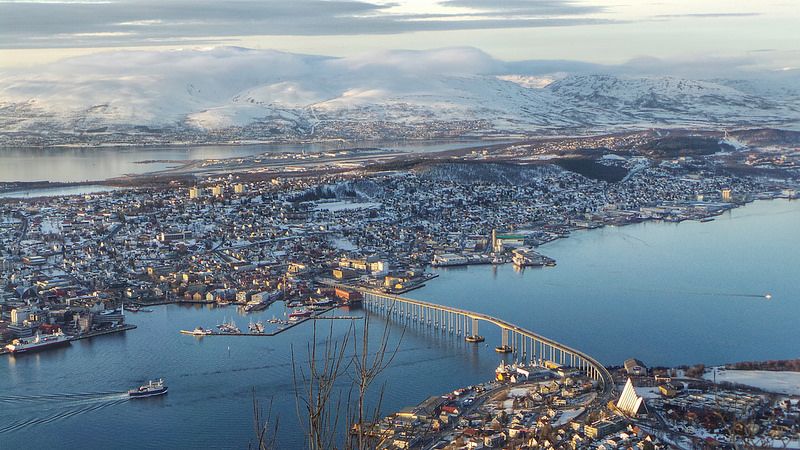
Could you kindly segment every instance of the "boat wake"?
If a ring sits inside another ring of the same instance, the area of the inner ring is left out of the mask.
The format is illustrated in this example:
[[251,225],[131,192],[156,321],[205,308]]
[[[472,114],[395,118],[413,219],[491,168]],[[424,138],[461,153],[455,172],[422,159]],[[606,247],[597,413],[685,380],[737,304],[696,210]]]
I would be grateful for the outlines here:
[[[639,289],[630,287],[620,289],[629,292],[635,292],[649,294],[669,294],[677,296],[689,296],[712,297],[745,298],[756,298],[770,300],[773,298],[772,294],[767,292],[762,294],[752,293],[719,292],[705,291],[676,290],[664,289]],[[546,282],[545,285],[563,288],[577,287],[575,285],[570,286],[558,283]],[[586,285],[579,285],[579,287],[588,288]]]
[[112,392],[101,392],[99,393],[48,394],[32,396],[0,396],[0,407],[13,407],[17,413],[17,417],[29,416],[14,422],[5,423],[0,426],[0,434],[16,432],[30,427],[55,422],[86,413],[117,405],[129,401],[128,393]]
[[94,392],[80,393],[58,394],[45,394],[29,396],[0,395],[0,403],[29,402],[35,402],[39,401],[44,402],[51,402],[61,400],[70,401],[68,400],[85,399],[99,399],[121,395],[120,391],[116,391],[112,392]]

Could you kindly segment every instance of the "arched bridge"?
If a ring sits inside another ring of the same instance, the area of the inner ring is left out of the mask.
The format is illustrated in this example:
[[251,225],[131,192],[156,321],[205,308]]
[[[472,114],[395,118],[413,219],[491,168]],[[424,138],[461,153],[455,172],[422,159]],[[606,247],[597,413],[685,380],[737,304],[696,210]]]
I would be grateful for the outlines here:
[[357,290],[363,294],[364,308],[384,313],[391,317],[410,319],[434,328],[442,330],[474,342],[482,341],[483,337],[478,334],[479,322],[485,322],[500,328],[501,334],[501,345],[495,349],[503,353],[514,353],[521,362],[552,366],[553,364],[578,369],[601,384],[603,391],[610,394],[614,387],[612,376],[605,367],[587,354],[503,320],[488,315],[399,296],[362,288]]

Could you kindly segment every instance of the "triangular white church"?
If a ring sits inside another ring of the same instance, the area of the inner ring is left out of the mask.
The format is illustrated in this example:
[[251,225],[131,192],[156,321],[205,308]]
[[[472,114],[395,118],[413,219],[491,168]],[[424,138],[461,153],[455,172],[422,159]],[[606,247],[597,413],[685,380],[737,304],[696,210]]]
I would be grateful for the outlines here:
[[635,416],[642,412],[643,406],[643,398],[637,394],[632,382],[631,378],[628,378],[621,395],[616,405],[618,409],[627,415],[631,416]]

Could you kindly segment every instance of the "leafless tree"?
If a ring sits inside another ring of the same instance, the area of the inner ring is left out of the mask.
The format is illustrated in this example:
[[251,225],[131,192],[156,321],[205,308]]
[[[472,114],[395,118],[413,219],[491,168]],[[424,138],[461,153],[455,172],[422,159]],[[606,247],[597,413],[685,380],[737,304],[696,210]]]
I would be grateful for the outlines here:
[[318,344],[316,320],[313,320],[312,340],[307,344],[308,363],[306,369],[297,359],[292,348],[292,367],[298,416],[305,427],[308,450],[324,450],[336,448],[337,434],[341,409],[341,390],[335,401],[333,397],[337,381],[347,370],[349,361],[347,350],[350,337],[349,332],[344,335],[341,341],[334,339],[332,322],[327,337],[324,341],[321,353],[317,350]]
[[256,397],[255,387],[253,390],[253,411],[255,442],[251,442],[248,446],[248,450],[272,450],[276,448],[275,441],[279,424],[277,415],[274,420],[272,418],[272,401],[269,405],[265,416]]
[[[345,450],[364,450],[377,447],[379,439],[372,432],[372,426],[379,421],[382,401],[386,387],[385,383],[374,393],[373,384],[392,363],[399,349],[405,330],[405,327],[393,346],[389,321],[385,322],[378,341],[370,343],[370,316],[366,314],[359,329],[355,320],[351,321],[349,328],[341,337],[335,337],[333,322],[323,339],[318,331],[317,320],[312,320],[312,337],[306,346],[306,361],[301,360],[292,346],[291,359],[296,411],[304,429],[306,443],[308,450],[324,450],[341,448]],[[261,411],[254,393],[253,408],[256,442],[250,445],[250,449],[269,450],[274,449],[278,426],[277,418],[273,420],[270,407],[266,417]],[[368,406],[367,397],[375,394],[378,398],[372,407]]]
[[385,322],[380,338],[375,349],[371,351],[369,338],[370,326],[369,316],[367,314],[364,319],[360,341],[360,347],[355,327],[352,328],[353,337],[352,341],[354,350],[352,358],[352,368],[351,374],[353,386],[358,390],[354,412],[351,404],[349,429],[356,431],[348,441],[347,448],[362,450],[374,447],[374,439],[367,432],[367,424],[376,423],[379,419],[380,410],[386,385],[382,385],[378,393],[378,401],[371,411],[366,410],[365,401],[370,388],[378,377],[382,373],[390,366],[398,351],[405,329],[401,333],[400,337],[394,347],[390,349],[390,334],[389,321]]

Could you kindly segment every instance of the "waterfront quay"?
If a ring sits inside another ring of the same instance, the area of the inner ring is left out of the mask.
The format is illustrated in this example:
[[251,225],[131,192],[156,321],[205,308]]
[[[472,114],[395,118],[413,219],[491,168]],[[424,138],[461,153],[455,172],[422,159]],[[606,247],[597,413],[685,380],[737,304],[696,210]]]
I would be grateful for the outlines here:
[[[137,325],[127,324],[126,324],[104,329],[100,329],[78,334],[73,336],[68,336],[67,341],[76,341],[86,339],[90,339],[95,337],[123,332],[136,329]],[[5,348],[0,348],[0,355],[10,353],[10,351],[4,347]]]
[[479,384],[461,387],[443,395],[430,397],[417,405],[403,408],[355,432],[363,432],[374,438],[381,449],[563,448],[582,449],[611,449],[634,448],[642,449],[749,448],[796,448],[800,443],[800,395],[784,395],[749,387],[715,383],[683,369],[649,369],[637,360],[629,360],[617,375],[625,382],[619,386],[618,397],[609,402],[599,401],[596,380],[587,379],[574,369],[501,362],[495,371],[494,379]]
[[[501,362],[495,371],[494,378],[484,383],[459,388],[440,396],[432,396],[418,405],[404,408],[367,427],[365,431],[378,440],[377,448],[388,449],[532,448],[545,447],[557,448],[565,444],[578,448],[588,448],[593,439],[586,438],[582,423],[594,420],[605,414],[597,399],[597,381],[581,376],[578,372],[564,368],[553,370],[534,365],[526,366]],[[627,442],[633,445],[648,438],[637,436]],[[578,428],[571,424],[581,424]]]

